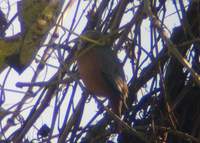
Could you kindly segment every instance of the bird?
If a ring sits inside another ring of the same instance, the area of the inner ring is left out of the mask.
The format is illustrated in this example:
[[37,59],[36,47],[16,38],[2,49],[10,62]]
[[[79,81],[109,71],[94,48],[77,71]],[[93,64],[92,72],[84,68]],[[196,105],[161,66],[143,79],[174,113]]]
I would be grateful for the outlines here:
[[122,108],[127,107],[126,100],[128,96],[128,87],[126,83],[126,80],[123,68],[123,65],[118,58],[116,52],[112,49],[112,45],[111,38],[105,34],[97,31],[88,31],[80,36],[79,41],[77,53],[76,55],[78,71],[81,78],[89,93],[98,97],[106,97],[109,101],[111,108],[112,112],[116,114],[117,116],[121,117],[122,113]]

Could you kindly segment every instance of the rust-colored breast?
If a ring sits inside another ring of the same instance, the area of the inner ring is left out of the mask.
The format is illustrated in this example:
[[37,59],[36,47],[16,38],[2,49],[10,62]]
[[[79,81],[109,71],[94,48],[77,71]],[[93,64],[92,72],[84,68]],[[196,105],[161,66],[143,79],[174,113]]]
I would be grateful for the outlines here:
[[102,76],[101,65],[103,64],[99,63],[102,61],[99,59],[99,55],[96,54],[101,54],[96,52],[95,49],[96,48],[92,49],[86,53],[82,55],[81,55],[77,58],[77,62],[80,75],[81,78],[88,89],[91,93],[96,95],[97,96],[110,96],[112,91],[111,91],[106,82]]

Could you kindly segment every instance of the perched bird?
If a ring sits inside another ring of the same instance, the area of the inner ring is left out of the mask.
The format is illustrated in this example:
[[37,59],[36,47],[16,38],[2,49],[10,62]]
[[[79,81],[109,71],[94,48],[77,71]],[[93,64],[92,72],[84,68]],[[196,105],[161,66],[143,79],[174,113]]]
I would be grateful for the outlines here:
[[110,42],[110,39],[106,35],[99,32],[94,31],[90,31],[80,36],[79,44],[78,48],[77,57],[77,63],[80,76],[87,89],[88,89],[90,93],[99,97],[104,97],[108,98],[111,108],[114,113],[120,117],[121,117],[122,109],[123,106],[126,105],[126,99],[128,95],[128,88],[125,80],[125,76],[122,65],[117,57],[116,52],[113,51],[112,46],[112,42]]

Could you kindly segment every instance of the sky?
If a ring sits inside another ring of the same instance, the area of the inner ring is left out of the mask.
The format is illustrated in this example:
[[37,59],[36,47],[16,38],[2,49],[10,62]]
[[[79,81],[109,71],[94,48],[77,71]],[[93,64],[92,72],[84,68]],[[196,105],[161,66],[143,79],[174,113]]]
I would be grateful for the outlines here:
[[[22,75],[20,75],[11,69],[11,73],[10,73],[6,82],[5,88],[6,88],[5,92],[6,98],[5,102],[2,106],[6,109],[10,107],[19,101],[20,101],[23,96],[23,94],[28,88],[18,88],[15,86],[17,82],[21,81],[22,82],[29,82],[33,74],[33,70],[36,68],[36,64],[34,61],[31,66],[26,69]],[[172,32],[172,28],[180,24],[177,19],[177,15],[175,14],[171,15],[175,10],[171,3],[173,1],[169,1],[167,7],[167,15],[170,15],[170,16],[166,18],[166,25]],[[98,110],[95,103],[93,99],[89,101],[91,102],[86,104],[85,109],[84,116],[82,120],[82,125],[86,124],[93,116]],[[47,108],[36,123],[36,127],[39,128],[45,123],[49,126],[51,122],[51,118],[45,118],[51,116],[53,112],[53,105],[55,98],[50,102],[52,103],[49,108]],[[143,22],[141,30],[143,34],[142,37],[142,45],[146,50],[150,49],[149,45],[150,41],[149,34],[150,34],[149,27],[149,19],[147,19]],[[77,2],[77,0],[70,9],[65,14],[63,22],[64,27],[68,28],[69,30],[75,10]],[[38,81],[46,81],[51,78],[56,71],[56,68],[50,66],[44,70],[39,76]],[[20,32],[20,24],[17,19],[16,19],[11,27],[7,31],[7,36],[9,36]],[[128,82],[132,75],[132,70],[130,65],[130,61],[127,61],[124,67],[127,80]],[[87,19],[85,15],[75,30],[76,33],[80,34],[86,23]],[[11,10],[8,16],[8,20],[15,15],[16,11],[16,4],[17,0],[10,0],[12,4]],[[5,0],[0,0],[0,6],[6,14],[8,10],[6,5]],[[81,90],[79,86],[77,92],[75,95],[76,97],[74,103],[76,105],[81,96]],[[34,105],[37,98],[28,100],[24,108]],[[5,71],[0,74],[0,85],[2,85],[3,81],[8,70],[7,68]],[[36,131],[33,126],[28,134],[28,137],[31,138],[36,135]],[[58,65],[58,61],[54,58],[51,58],[47,63],[54,65]],[[87,1],[82,1],[79,14],[80,17],[81,12],[87,4]],[[127,14],[124,18],[122,25],[130,20],[131,14]],[[60,108],[65,110],[69,102],[69,98],[66,98],[62,107]],[[61,29],[59,30],[59,34],[61,37],[63,33],[65,38],[68,34]],[[123,51],[118,55],[120,59],[123,59],[125,55],[124,51]],[[25,118],[27,116],[28,110],[24,110],[22,114]],[[41,55],[44,49],[43,47],[38,54]],[[14,91],[9,91],[10,89],[18,91],[22,93],[12,92]],[[12,128],[8,133],[9,134],[16,128]],[[66,96],[70,97],[70,91]],[[2,123],[5,124],[6,120]],[[145,54],[144,57],[145,59]]]

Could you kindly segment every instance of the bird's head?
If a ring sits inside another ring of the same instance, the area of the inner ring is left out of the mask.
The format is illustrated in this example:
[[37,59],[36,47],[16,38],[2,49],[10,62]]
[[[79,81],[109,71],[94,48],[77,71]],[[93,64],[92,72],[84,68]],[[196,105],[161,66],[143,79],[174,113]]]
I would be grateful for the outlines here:
[[119,36],[120,34],[116,33],[114,34],[107,34],[96,31],[92,30],[94,31],[88,31],[79,36],[78,46],[78,50],[77,54],[82,53],[84,51],[86,51],[90,49],[91,48],[99,48],[108,47],[112,47],[112,44],[115,38]]
[[99,32],[95,31],[88,31],[79,36],[78,45],[78,50],[84,49],[92,46],[103,46],[104,44],[102,40],[103,40],[103,34]]

